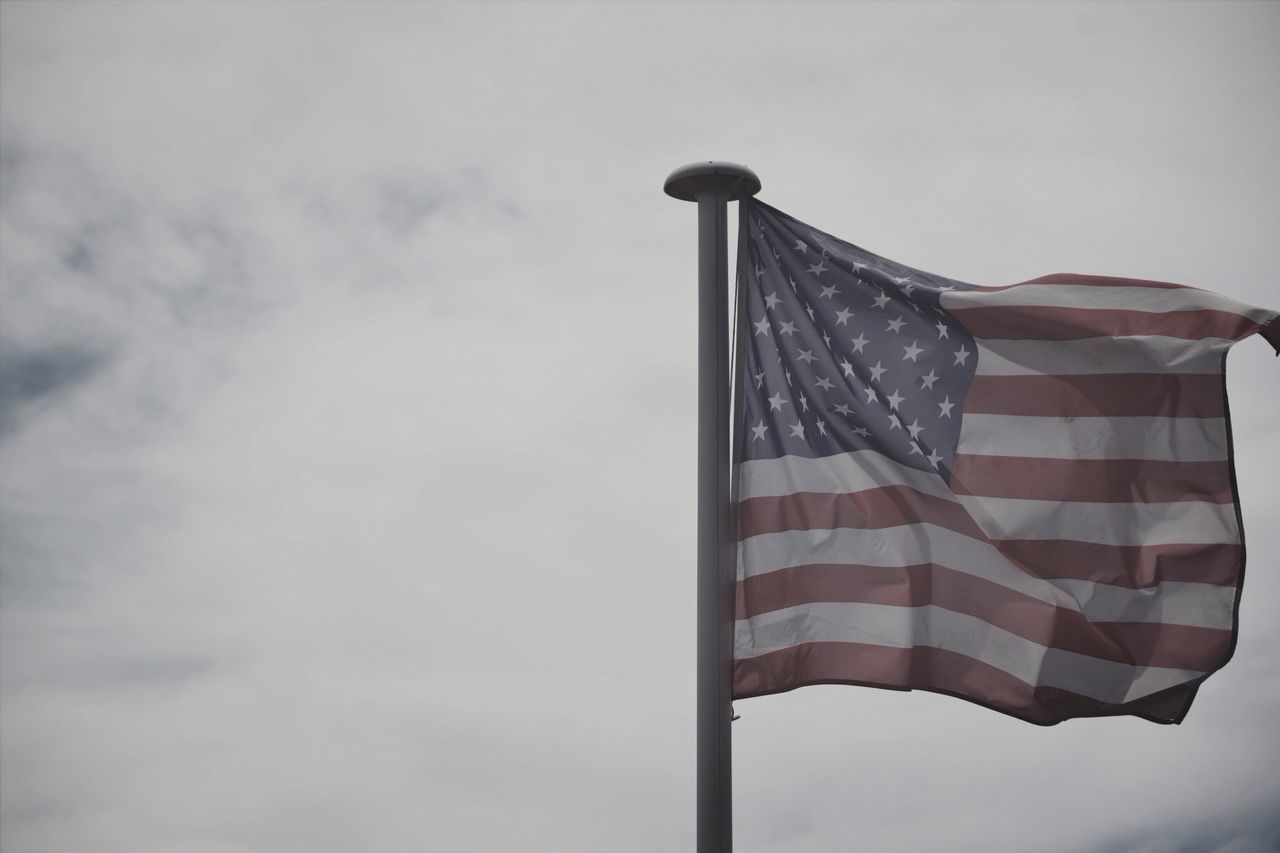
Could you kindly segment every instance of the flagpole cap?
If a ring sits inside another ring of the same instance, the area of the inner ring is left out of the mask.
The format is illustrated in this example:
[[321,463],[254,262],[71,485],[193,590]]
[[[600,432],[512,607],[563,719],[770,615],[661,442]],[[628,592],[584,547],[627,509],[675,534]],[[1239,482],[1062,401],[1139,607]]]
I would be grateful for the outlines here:
[[664,184],[664,191],[669,195],[680,200],[695,201],[699,193],[710,190],[724,192],[728,201],[735,201],[753,196],[761,190],[761,183],[756,174],[746,166],[723,161],[704,161],[687,165],[674,170],[667,178]]

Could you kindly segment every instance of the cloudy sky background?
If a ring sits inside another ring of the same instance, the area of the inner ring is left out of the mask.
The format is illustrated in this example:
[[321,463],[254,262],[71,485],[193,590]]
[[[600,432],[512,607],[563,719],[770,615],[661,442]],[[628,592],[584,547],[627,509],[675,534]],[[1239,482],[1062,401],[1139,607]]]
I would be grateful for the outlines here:
[[[665,174],[694,159],[744,161],[762,177],[764,201],[871,250],[939,274],[995,285],[1062,270],[1180,281],[1278,309],[1276,236],[1280,223],[1280,4],[391,4],[3,3],[0,15],[0,844],[6,852],[209,853],[450,850],[647,851],[691,849],[694,820],[695,207],[662,195]],[[734,753],[737,850],[1258,851],[1280,847],[1280,663],[1279,366],[1259,337],[1233,350],[1229,380],[1249,561],[1236,659],[1208,682],[1181,728],[1128,720],[1081,720],[1043,730],[946,697],[825,686],[738,703]]]

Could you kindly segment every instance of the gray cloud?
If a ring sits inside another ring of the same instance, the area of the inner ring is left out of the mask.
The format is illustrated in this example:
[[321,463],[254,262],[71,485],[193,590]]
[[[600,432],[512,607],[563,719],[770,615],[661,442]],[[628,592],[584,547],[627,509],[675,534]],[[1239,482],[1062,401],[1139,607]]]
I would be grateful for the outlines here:
[[0,435],[16,428],[24,415],[43,404],[47,404],[59,393],[75,387],[90,378],[103,361],[101,356],[86,350],[68,346],[54,346],[43,351],[28,353],[0,353]]
[[[703,156],[743,160],[760,171],[766,200],[868,248],[941,273],[994,284],[1064,270],[1186,281],[1272,308],[1279,176],[1271,149],[1280,121],[1271,92],[1280,13],[1269,5],[922,4],[329,6],[3,3],[0,18],[0,846],[26,851],[665,850],[691,846],[693,821],[694,212],[659,191],[668,170]],[[734,752],[738,850],[958,850],[1263,849],[1274,842],[1277,672],[1274,552],[1277,399],[1270,350],[1249,340],[1230,356],[1236,443],[1250,558],[1236,659],[1207,683],[1185,725],[1174,729],[1115,719],[1037,730],[944,697],[823,687],[738,704]]]
[[1197,853],[1204,850],[1213,853],[1266,853],[1280,848],[1280,818],[1276,814],[1273,801],[1265,800],[1240,811],[1210,818],[1202,822],[1180,821],[1170,826],[1153,826],[1142,832],[1099,844],[1089,849],[1102,853]]

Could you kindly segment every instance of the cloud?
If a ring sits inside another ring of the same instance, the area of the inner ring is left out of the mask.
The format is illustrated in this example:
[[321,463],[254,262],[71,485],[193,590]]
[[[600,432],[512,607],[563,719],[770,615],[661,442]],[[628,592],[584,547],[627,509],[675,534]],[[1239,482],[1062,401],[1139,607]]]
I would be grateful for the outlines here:
[[1141,833],[1103,843],[1091,848],[1099,853],[1124,850],[1128,853],[1195,853],[1200,850],[1215,853],[1265,853],[1280,847],[1280,818],[1275,817],[1274,802],[1265,800],[1234,813],[1199,822],[1180,820],[1171,824],[1151,826]]
[[69,346],[54,346],[39,352],[10,354],[0,357],[0,435],[17,428],[23,416],[59,393],[75,387],[90,378],[103,359],[89,351]]
[[[668,170],[704,156],[746,160],[763,176],[766,199],[874,250],[965,280],[1003,282],[1064,269],[1195,282],[1248,302],[1272,303],[1275,163],[1268,145],[1280,123],[1268,92],[1280,17],[1270,6],[707,5],[676,7],[490,4],[341,6],[4,3],[0,12],[0,834],[5,849],[138,851],[661,850],[689,847],[693,825],[694,209],[661,195]],[[1233,352],[1231,385],[1250,562],[1237,660],[1208,682],[1184,727],[1089,720],[1043,732],[942,697],[822,687],[738,704],[734,748],[739,850],[908,849],[1124,849],[1158,824],[1170,843],[1228,843],[1242,804],[1276,799],[1274,571],[1274,361],[1252,340]],[[1248,810],[1237,834],[1264,845],[1275,827]]]

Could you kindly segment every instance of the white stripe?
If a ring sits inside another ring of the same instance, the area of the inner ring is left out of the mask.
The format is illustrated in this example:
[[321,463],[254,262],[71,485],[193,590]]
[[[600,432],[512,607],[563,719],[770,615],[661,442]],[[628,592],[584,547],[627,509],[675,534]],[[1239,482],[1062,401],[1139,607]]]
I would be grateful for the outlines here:
[[981,455],[1038,457],[1066,459],[1143,459],[1191,462],[1224,460],[1228,457],[1224,419],[1218,418],[1120,417],[1053,417],[969,414],[963,416],[957,453]]
[[1208,309],[1238,314],[1262,323],[1271,315],[1270,311],[1252,307],[1220,295],[1192,288],[1160,288],[1107,285],[1026,284],[997,291],[948,291],[941,295],[942,306],[947,309],[1007,306],[1033,306],[1094,309],[1128,310],[1157,313]]
[[1104,660],[1039,644],[995,626],[979,618],[931,605],[915,607],[849,603],[817,603],[782,609],[735,623],[735,658],[742,660],[804,643],[831,642],[859,643],[897,648],[924,646],[955,652],[986,663],[1026,683],[1054,687],[1110,703],[1123,703],[1196,679],[1204,672],[1161,667],[1144,667]]
[[[1155,587],[1130,591],[1133,595],[1119,596],[1108,593],[1098,598],[1096,593],[1100,585],[1078,580],[1061,579],[1054,582],[1058,588],[1069,591],[1094,622],[1142,622],[1159,621],[1167,624],[1194,625],[1203,627],[1232,628],[1237,588],[1184,582],[1166,581]],[[1150,618],[1154,613],[1159,613],[1159,620]]]
[[1238,544],[1239,538],[1234,505],[1195,501],[1137,503],[1113,502],[1056,501],[980,496],[957,496],[953,499],[960,503],[983,531],[991,538],[1025,540],[1063,539],[1109,545],[1183,544]]
[[863,450],[816,458],[793,456],[746,461],[740,464],[740,500],[756,497],[777,496],[803,492],[837,493],[858,491],[888,486],[908,486],[928,494],[951,499],[952,494],[939,475],[904,466],[879,452]]
[[906,467],[874,451],[860,451],[813,459],[792,456],[746,462],[741,465],[740,500],[802,493],[844,494],[890,486],[904,486],[958,504],[987,535],[995,539],[1063,539],[1113,545],[1238,543],[1239,537],[1234,505],[1194,501],[1125,503],[1121,502],[1055,501],[999,497],[954,495],[938,476]]
[[1038,578],[1012,563],[991,544],[931,524],[914,524],[874,530],[847,529],[791,530],[748,537],[738,545],[738,576],[739,580],[803,564],[850,564],[889,568],[928,562],[983,579],[1057,607],[1079,611],[1093,621],[1110,621],[1122,613],[1125,621],[1162,622],[1212,628],[1231,629],[1235,588],[1206,584],[1165,582],[1139,589],[1087,581]]
[[1181,373],[1214,374],[1221,371],[1223,354],[1233,342],[1220,338],[1189,340],[1164,336],[1124,336],[1120,337],[1100,337],[1061,341],[978,339],[977,375],[1062,375],[1140,373]]

